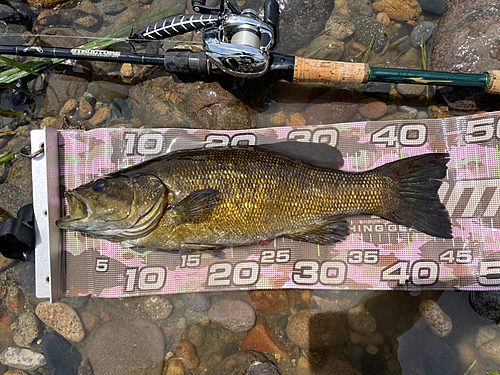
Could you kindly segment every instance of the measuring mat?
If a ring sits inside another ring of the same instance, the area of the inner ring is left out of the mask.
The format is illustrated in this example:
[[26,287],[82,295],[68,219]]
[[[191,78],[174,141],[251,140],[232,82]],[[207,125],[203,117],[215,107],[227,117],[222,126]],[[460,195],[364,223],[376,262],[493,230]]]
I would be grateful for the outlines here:
[[[210,291],[283,288],[381,290],[394,289],[405,290],[444,289],[481,290],[500,289],[500,111],[475,115],[441,119],[346,123],[320,126],[284,127],[235,131],[217,131],[186,129],[148,129],[108,128],[89,131],[57,131],[50,128],[32,131],[32,149],[36,151],[43,142],[45,153],[33,160],[34,205],[37,224],[36,272],[38,297],[56,300],[62,296],[90,295],[111,298],[142,295]],[[263,245],[229,248],[215,256],[208,252],[182,252],[144,251],[133,248],[123,248],[111,242],[80,233],[56,229],[55,220],[68,213],[63,192],[109,173],[175,150],[242,145],[267,144],[288,140],[328,143],[342,151],[345,171],[365,171],[399,159],[427,153],[449,152],[448,173],[438,193],[452,219],[453,239],[436,238],[374,216],[348,216],[350,234],[345,241],[332,245],[319,245],[279,238]]]

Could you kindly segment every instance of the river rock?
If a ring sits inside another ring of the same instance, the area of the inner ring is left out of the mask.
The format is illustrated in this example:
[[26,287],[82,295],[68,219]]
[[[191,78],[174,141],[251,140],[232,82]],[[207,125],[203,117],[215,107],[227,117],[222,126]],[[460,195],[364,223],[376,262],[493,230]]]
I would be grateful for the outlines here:
[[164,358],[164,338],[163,334],[159,328],[151,322],[143,320],[132,320],[130,321],[113,321],[102,325],[96,331],[92,343],[87,346],[88,350],[88,355],[96,375],[121,375],[125,374],[144,375],[161,375]]
[[7,295],[7,305],[9,310],[15,315],[19,315],[23,312],[25,303],[25,299],[24,294],[21,288],[17,285],[13,285],[8,288]]
[[491,327],[485,326],[480,326],[476,335],[476,347],[478,347],[486,343],[495,339],[497,335],[497,330]]
[[0,360],[2,364],[15,368],[23,370],[34,370],[39,368],[45,365],[46,363],[45,357],[41,354],[27,349],[15,347],[9,347],[3,351],[0,355]]
[[355,27],[353,23],[343,17],[338,16],[334,11],[327,21],[325,25],[325,29],[323,33],[330,35],[334,40],[342,41],[354,34],[355,30]]
[[[238,374],[255,375],[259,374],[274,375],[279,375],[279,373],[271,362],[261,353],[254,351],[241,351],[226,358],[211,371],[207,375],[233,375]],[[267,366],[260,372],[255,372],[259,364]]]
[[307,49],[308,57],[313,59],[334,61],[339,60],[342,56],[344,52],[344,44],[327,34],[323,34],[314,39],[309,45]]
[[91,117],[93,113],[93,109],[92,105],[88,102],[86,98],[82,97],[81,97],[78,102],[78,114],[81,118],[86,119],[90,118]]
[[372,98],[368,98],[360,100],[359,113],[363,116],[369,119],[377,119],[383,116],[387,113],[387,105],[383,102],[379,100]]
[[436,26],[433,22],[425,21],[418,24],[411,32],[410,37],[411,44],[414,48],[419,49],[421,48],[422,40],[424,44],[431,38]]
[[256,311],[261,312],[265,314],[278,314],[285,310],[289,307],[288,297],[285,290],[256,290],[248,292],[251,300]]
[[350,328],[359,333],[366,335],[370,335],[376,332],[377,326],[376,320],[364,306],[361,304],[349,310],[347,315],[348,319],[348,323]]
[[77,348],[73,347],[68,341],[58,334],[52,332],[44,335],[42,343],[43,347],[43,352],[51,375],[77,375],[79,366],[82,358]]
[[448,9],[448,5],[442,0],[418,0],[421,7],[423,11],[435,14],[435,15],[442,16]]
[[116,15],[121,13],[127,9],[127,5],[123,2],[119,1],[113,1],[106,5],[103,9],[103,13],[107,15]]
[[201,346],[204,342],[206,337],[206,333],[203,327],[202,327],[198,325],[192,325],[189,329],[187,335],[188,340],[196,347]]
[[256,318],[254,309],[248,304],[240,300],[223,299],[213,303],[208,312],[208,316],[211,321],[218,323],[233,332],[244,332],[249,330],[254,326]]
[[287,335],[290,341],[301,348],[306,349],[326,348],[335,347],[340,345],[347,340],[347,331],[339,314],[335,313],[321,313],[313,316],[309,310],[301,310],[289,318],[286,330]]
[[50,8],[59,3],[66,1],[67,0],[29,0],[26,2],[32,6],[36,6],[40,5],[45,8]]
[[452,328],[452,322],[448,315],[444,312],[436,302],[432,300],[425,300],[421,302],[421,303],[419,308],[420,312],[424,317],[427,324],[435,334],[441,337],[445,337],[451,332]]
[[354,40],[359,43],[365,47],[369,47],[372,41],[374,35],[376,35],[375,40],[372,47],[374,52],[381,52],[385,45],[387,41],[387,31],[385,27],[373,18],[367,17],[356,17],[352,19],[356,30],[354,34]]
[[166,372],[165,374],[165,369],[162,374],[169,375],[184,375],[185,373],[184,367],[181,361],[177,359],[171,359],[168,363]]
[[243,341],[241,345],[241,351],[255,350],[264,353],[270,353],[274,355],[279,355],[281,359],[288,361],[289,359],[288,353],[286,349],[280,341],[276,337],[272,330],[268,327],[264,325],[256,325],[247,335]]
[[210,300],[205,293],[188,293],[180,295],[181,299],[185,304],[188,308],[194,311],[206,311],[210,308],[211,304]]
[[85,336],[84,330],[80,319],[74,309],[62,302],[51,303],[47,301],[45,302],[41,302],[36,308],[36,314],[41,321],[51,327],[69,341],[80,342]]
[[18,324],[14,332],[13,339],[16,344],[21,347],[30,348],[31,344],[39,334],[39,326],[38,319],[34,313],[30,312],[24,312],[19,316],[18,320]]
[[29,375],[24,372],[25,371],[19,370],[10,370],[6,372],[2,375]]
[[498,364],[500,364],[500,339],[495,339],[491,341],[484,344],[479,347],[479,354],[483,357],[492,360]]
[[372,4],[373,10],[376,12],[383,12],[387,13],[389,17],[393,20],[400,21],[407,21],[412,19],[416,19],[420,14],[422,10],[417,0],[379,0]]
[[153,78],[135,86],[130,91],[130,99],[132,114],[150,127],[181,127],[234,130],[252,127],[252,116],[255,112],[229,92],[223,89],[218,82],[206,82],[184,83],[176,81],[172,76],[163,76]]
[[469,303],[472,309],[488,323],[496,325],[500,325],[500,291],[474,291],[470,293]]
[[[280,2],[279,37],[280,39],[276,49],[277,52],[293,54],[296,50],[309,44],[312,39],[324,29],[325,23],[331,14],[334,7],[334,1],[311,1],[305,2],[302,0],[288,0]],[[263,7],[263,2],[260,0],[247,0],[245,3],[245,8],[251,8],[260,11]]]
[[369,0],[350,0],[347,4],[350,11],[358,15],[370,17],[373,15],[373,11],[371,5],[371,1]]
[[347,90],[341,89],[334,89],[312,100],[305,112],[304,116],[307,125],[315,125],[339,123],[348,121],[357,111],[357,100],[356,96]]
[[182,361],[184,367],[188,369],[192,369],[196,368],[199,364],[199,359],[196,353],[193,345],[187,340],[181,339],[176,345],[174,353],[174,357]]
[[155,321],[168,318],[172,312],[173,306],[168,298],[160,296],[154,295],[145,298],[141,303],[140,309],[144,313],[152,320]]

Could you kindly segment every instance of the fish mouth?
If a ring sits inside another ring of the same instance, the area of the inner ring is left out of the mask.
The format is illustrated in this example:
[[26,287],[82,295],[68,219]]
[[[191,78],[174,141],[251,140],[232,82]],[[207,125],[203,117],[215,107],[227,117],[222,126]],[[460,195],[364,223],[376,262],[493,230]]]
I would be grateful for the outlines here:
[[67,200],[70,213],[68,216],[65,216],[56,221],[56,225],[61,229],[66,229],[71,230],[75,228],[75,224],[80,223],[86,220],[90,215],[90,211],[87,203],[73,191],[64,193]]

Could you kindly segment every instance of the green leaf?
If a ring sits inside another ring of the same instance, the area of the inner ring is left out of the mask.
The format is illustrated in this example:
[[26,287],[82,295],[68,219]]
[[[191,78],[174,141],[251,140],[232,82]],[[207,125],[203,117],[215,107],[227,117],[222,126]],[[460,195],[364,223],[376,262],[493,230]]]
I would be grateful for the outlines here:
[[0,165],[6,164],[12,160],[15,154],[12,150],[0,152]]
[[[140,24],[177,8],[180,5],[178,4],[170,8],[164,10],[146,18],[138,21],[122,29],[108,35],[98,40],[87,43],[77,48],[86,49],[91,49],[108,46],[127,39],[126,37],[121,40],[117,38],[128,36],[131,30]],[[34,71],[38,72],[63,61],[67,59],[59,58],[49,58],[41,57],[23,65]],[[15,67],[0,73],[0,83],[12,83],[25,76],[32,73],[25,72],[26,70]]]
[[10,109],[6,109],[0,108],[0,117],[14,118],[25,115],[24,114],[24,113],[20,111]]
[[20,87],[10,84],[5,83],[1,83],[0,86],[0,88],[9,89],[17,91],[24,93],[28,95],[31,95],[31,91],[26,88]]
[[500,371],[488,371],[487,374],[490,375],[500,375]]
[[0,56],[0,59],[4,61],[7,64],[13,67],[17,68],[30,74],[33,74],[39,76],[40,74],[35,71],[31,69],[27,66],[26,65],[12,59],[6,57]]

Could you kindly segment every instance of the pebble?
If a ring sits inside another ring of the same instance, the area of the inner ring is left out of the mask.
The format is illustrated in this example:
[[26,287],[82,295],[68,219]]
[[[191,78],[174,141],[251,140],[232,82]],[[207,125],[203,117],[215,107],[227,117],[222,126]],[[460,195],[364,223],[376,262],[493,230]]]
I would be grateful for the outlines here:
[[103,13],[107,15],[116,15],[121,13],[127,9],[127,5],[124,3],[120,1],[115,1],[111,2],[107,5],[103,7]]
[[78,103],[79,102],[75,99],[69,99],[63,106],[61,109],[60,113],[59,111],[59,116],[65,116],[63,115],[69,116],[73,115],[75,113]]
[[383,102],[379,100],[372,98],[369,98],[360,100],[360,105],[358,110],[361,115],[369,119],[377,119],[383,117],[387,112],[387,105]]
[[444,106],[440,106],[432,105],[428,107],[428,112],[429,118],[445,118],[453,116],[449,113],[449,111],[448,107]]
[[40,125],[40,129],[41,127],[42,129],[47,126],[51,126],[56,120],[56,118],[52,117],[46,117],[41,121]]
[[243,341],[241,345],[241,350],[244,351],[254,350],[265,353],[270,353],[279,356],[286,361],[290,360],[287,350],[283,345],[276,337],[272,330],[268,327],[264,325],[256,325],[247,335]]
[[304,309],[291,316],[288,321],[286,332],[288,338],[293,344],[305,349],[313,349],[320,348],[335,347],[340,345],[347,340],[347,331],[339,314],[333,313],[318,314],[313,316],[309,310]]
[[424,317],[427,324],[436,335],[441,337],[445,337],[451,332],[452,328],[452,322],[448,315],[442,311],[440,307],[435,301],[431,300],[423,300],[421,303],[419,308],[420,312]]
[[128,95],[128,89],[125,85],[121,85],[113,82],[103,81],[91,81],[87,87],[87,91],[92,94],[92,96],[98,100],[108,104],[112,103],[114,99],[119,98],[123,99],[127,99]]
[[424,44],[431,38],[436,26],[433,22],[425,21],[418,24],[412,31],[410,37],[411,45],[415,48],[420,49],[422,42],[422,38]]
[[51,332],[44,335],[42,343],[43,347],[43,352],[51,375],[77,375],[79,366],[82,359],[81,355],[77,348],[73,347],[68,341],[58,334]]
[[457,352],[459,361],[460,361],[465,368],[467,368],[474,362],[476,355],[474,351],[467,343],[463,342],[456,344],[455,348]]
[[188,340],[182,339],[177,344],[174,353],[175,358],[180,359],[185,368],[192,369],[196,368],[199,364],[199,359],[192,344]]
[[385,45],[387,40],[386,28],[377,21],[370,17],[358,17],[352,20],[356,30],[354,34],[354,41],[361,44],[366,48],[371,44],[374,35],[376,35],[375,40],[372,47],[373,52],[377,53],[381,52]]
[[96,112],[92,118],[90,118],[89,123],[93,125],[100,125],[104,123],[110,116],[110,111],[108,107],[103,107]]
[[485,326],[480,326],[476,335],[476,347],[478,347],[482,345],[495,339],[497,334],[497,330],[491,327]]
[[40,320],[52,328],[69,341],[78,342],[82,341],[85,335],[81,321],[74,309],[62,302],[51,303],[47,301],[45,302],[41,302],[36,308],[36,314]]
[[479,354],[483,357],[494,361],[499,364],[500,364],[500,339],[496,339],[494,340],[484,344],[479,347]]
[[[17,260],[13,259],[7,258],[0,254],[0,272],[2,272],[7,269],[11,267],[16,261]],[[5,291],[2,291],[2,293],[5,293]]]
[[378,353],[378,347],[376,345],[372,344],[368,344],[365,349],[366,352],[371,355],[374,355]]
[[344,44],[327,34],[324,34],[317,37],[311,42],[307,48],[308,56],[310,58],[333,61],[338,60],[341,58],[344,52]]
[[165,338],[159,327],[149,321],[141,320],[115,320],[100,326],[95,332],[93,340],[85,346],[95,374],[116,375],[123,375],[131,372],[131,369],[141,369],[141,374],[154,375],[161,375],[164,360]]
[[419,0],[419,4],[424,11],[431,13],[433,13],[439,16],[443,15],[448,9],[448,5],[442,0]]
[[325,25],[325,33],[331,36],[334,40],[342,41],[354,34],[355,30],[355,27],[353,23],[349,21],[342,17],[338,16],[333,12],[332,15],[327,21]]
[[20,315],[19,314],[18,323],[13,335],[14,342],[21,347],[30,348],[31,344],[39,334],[40,329],[39,326],[38,319],[34,313],[30,312],[25,312]]
[[86,330],[91,331],[100,320],[100,318],[94,314],[88,311],[83,311],[81,314],[81,318],[83,325]]
[[418,111],[416,116],[415,119],[427,119],[429,118],[429,114],[425,111]]
[[122,77],[123,78],[132,78],[134,75],[133,67],[132,64],[128,63],[124,63],[120,69],[120,73]]
[[412,19],[416,19],[420,14],[422,10],[417,1],[418,0],[378,0],[372,4],[372,7],[375,12],[385,12],[392,20],[401,21],[407,21]]
[[41,354],[27,349],[15,347],[9,347],[3,351],[0,355],[0,360],[2,364],[19,369],[24,370],[34,370],[39,368],[45,365],[46,363],[45,357]]
[[86,119],[90,118],[93,114],[93,110],[92,105],[88,102],[86,98],[82,97],[78,100],[78,114],[81,118]]
[[297,375],[311,375],[315,374],[314,367],[307,357],[303,356],[300,356],[297,361],[297,365],[296,372],[297,370]]
[[141,312],[147,315],[151,320],[155,321],[165,319],[169,317],[172,312],[173,306],[168,298],[154,295],[147,297],[141,302],[140,307]]
[[399,83],[396,87],[399,94],[403,95],[404,96],[418,96],[422,95],[424,91],[426,86],[424,85],[415,84],[411,84]]
[[2,375],[29,375],[24,372],[25,371],[18,370],[10,370],[6,372]]
[[370,313],[362,304],[361,304],[349,310],[347,314],[349,327],[355,331],[362,334],[367,335],[374,334],[377,328],[377,324],[376,321]]
[[175,359],[173,359],[169,361],[167,370],[166,375],[184,375],[185,373],[184,367],[181,360]]
[[20,287],[16,285],[13,285],[8,288],[7,297],[7,306],[9,310],[15,315],[19,315],[23,312],[25,303],[25,299],[24,294]]
[[401,112],[406,113],[413,119],[416,118],[418,111],[417,109],[409,106],[400,106],[399,108]]
[[48,26],[54,24],[54,23],[57,19],[57,13],[52,10],[46,9],[45,9],[41,11],[40,12],[37,18],[37,23],[42,26]]
[[304,117],[307,125],[316,125],[340,123],[348,121],[357,111],[357,98],[349,91],[341,89],[334,89],[312,100],[304,113]]
[[389,26],[391,21],[389,17],[386,13],[382,12],[381,12],[377,14],[376,19],[378,22],[387,27]]
[[211,321],[218,323],[233,332],[244,332],[249,330],[255,325],[256,318],[254,309],[248,304],[240,300],[222,299],[212,304],[208,312],[208,316]]
[[304,126],[306,123],[304,116],[300,113],[292,113],[288,118],[286,122],[286,126]]
[[206,337],[206,333],[202,326],[196,325],[192,325],[189,329],[187,334],[187,338],[193,345],[197,347],[202,345],[204,342]]
[[206,311],[210,308],[211,304],[210,300],[205,293],[187,293],[180,295],[181,299],[188,308],[194,311],[202,312],[200,311]]
[[[238,374],[253,375],[279,375],[272,363],[261,353],[254,351],[241,351],[226,358],[214,367],[212,371],[207,373],[207,375],[234,375]],[[259,365],[267,365],[264,367],[256,367]]]
[[374,333],[370,335],[364,335],[350,330],[349,335],[349,341],[354,344],[365,345],[373,344],[376,345],[380,345],[384,342],[384,338],[381,334],[377,333]]
[[350,11],[359,15],[364,16],[370,17],[373,15],[373,11],[369,1],[349,1],[347,4]]
[[288,297],[285,290],[256,290],[254,291],[249,291],[249,296],[251,300],[256,311],[260,312],[264,314],[278,314],[285,310],[289,307]]

